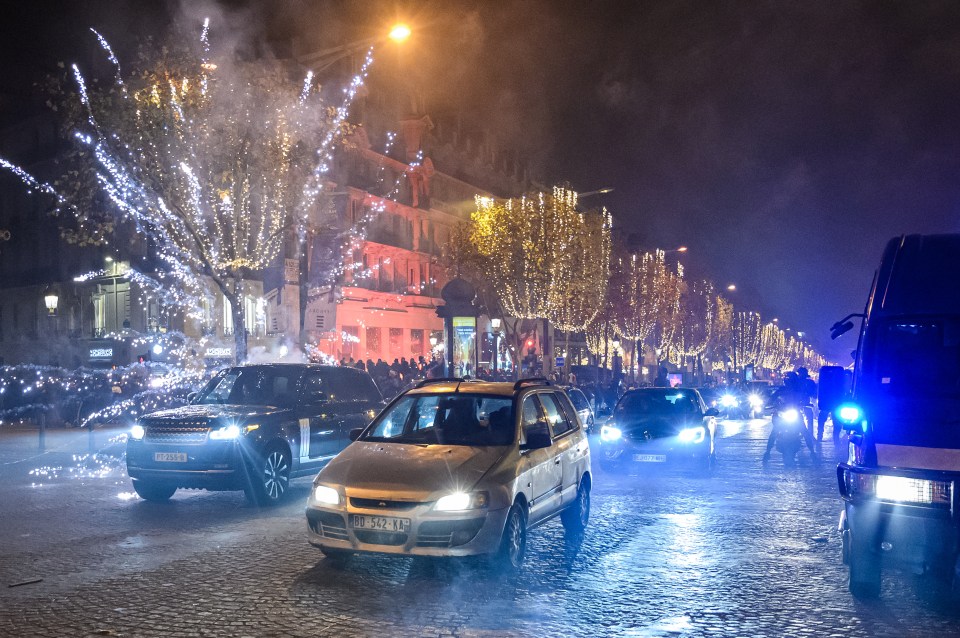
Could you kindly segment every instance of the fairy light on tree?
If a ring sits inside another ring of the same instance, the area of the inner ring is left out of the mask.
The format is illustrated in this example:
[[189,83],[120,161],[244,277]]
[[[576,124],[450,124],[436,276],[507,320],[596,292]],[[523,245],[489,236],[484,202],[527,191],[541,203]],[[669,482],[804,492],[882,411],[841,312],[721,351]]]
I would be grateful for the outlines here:
[[520,335],[519,323],[523,320],[540,319],[554,321],[559,328],[568,332],[582,330],[595,318],[601,307],[611,248],[611,216],[606,210],[581,212],[577,209],[577,192],[556,186],[550,193],[541,193],[500,201],[485,197],[476,197],[476,211],[472,214],[469,241],[478,258],[483,261],[485,276],[505,316],[512,320],[512,326],[505,320],[508,334]]
[[714,371],[724,371],[726,362],[733,356],[733,317],[734,311],[732,303],[717,293],[714,298],[714,311],[710,321],[710,331],[707,352]]
[[232,311],[237,361],[247,358],[247,329],[244,309],[245,281],[276,262],[284,242],[291,234],[302,242],[312,212],[314,218],[331,208],[318,206],[338,141],[344,132],[349,108],[373,60],[369,50],[359,73],[349,83],[338,106],[326,105],[309,75],[300,87],[279,63],[238,61],[229,52],[218,57],[212,54],[205,21],[198,48],[178,43],[155,52],[144,48],[132,72],[125,75],[103,36],[96,36],[117,70],[114,83],[90,90],[78,68],[73,66],[76,93],[55,82],[52,87],[60,99],[57,107],[76,146],[63,162],[67,170],[52,184],[41,183],[7,162],[0,164],[20,177],[29,187],[51,196],[58,211],[73,213],[79,225],[69,233],[74,241],[109,243],[117,222],[126,222],[153,242],[167,282],[179,288],[185,307],[197,306],[212,286],[224,296]]
[[679,327],[677,332],[676,347],[681,365],[685,365],[687,358],[693,363],[698,374],[702,373],[702,356],[705,352],[709,343],[713,317],[716,312],[716,291],[713,283],[705,279],[689,283],[681,296],[680,305]]

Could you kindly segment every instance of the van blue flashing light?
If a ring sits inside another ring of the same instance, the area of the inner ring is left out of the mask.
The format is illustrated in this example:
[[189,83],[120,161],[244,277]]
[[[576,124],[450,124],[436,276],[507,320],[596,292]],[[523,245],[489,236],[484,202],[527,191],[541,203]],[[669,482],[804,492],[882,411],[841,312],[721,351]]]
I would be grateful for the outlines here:
[[863,419],[863,413],[859,406],[851,403],[841,405],[837,410],[836,413],[838,420],[844,423],[851,424],[857,423]]

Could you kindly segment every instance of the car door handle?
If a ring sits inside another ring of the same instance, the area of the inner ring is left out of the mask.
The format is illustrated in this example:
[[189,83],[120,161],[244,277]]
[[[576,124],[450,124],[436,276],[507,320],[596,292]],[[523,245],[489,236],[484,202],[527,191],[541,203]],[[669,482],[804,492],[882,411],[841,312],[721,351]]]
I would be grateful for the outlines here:
[[561,459],[559,456],[555,461],[555,465],[560,465],[561,461]]

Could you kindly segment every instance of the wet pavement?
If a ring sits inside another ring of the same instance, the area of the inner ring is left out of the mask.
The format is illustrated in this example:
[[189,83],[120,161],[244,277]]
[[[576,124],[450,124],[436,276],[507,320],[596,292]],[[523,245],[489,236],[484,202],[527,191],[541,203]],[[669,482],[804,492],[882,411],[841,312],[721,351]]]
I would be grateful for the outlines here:
[[770,420],[722,423],[718,466],[710,476],[671,470],[622,475],[604,474],[596,462],[591,523],[580,543],[568,542],[558,521],[532,531],[525,569],[515,578],[492,572],[475,561],[433,561],[361,556],[342,565],[326,559],[306,542],[304,508],[310,481],[295,481],[291,500],[274,510],[250,507],[241,493],[178,492],[170,503],[150,504],[134,496],[122,465],[123,438],[117,430],[96,431],[92,456],[86,432],[49,432],[44,453],[37,451],[37,431],[0,429],[0,636],[14,636],[941,636],[960,635],[960,609],[937,595],[926,578],[886,569],[881,600],[860,602],[848,595],[836,524],[840,508],[833,463],[784,466],[778,455],[766,469],[760,462]]

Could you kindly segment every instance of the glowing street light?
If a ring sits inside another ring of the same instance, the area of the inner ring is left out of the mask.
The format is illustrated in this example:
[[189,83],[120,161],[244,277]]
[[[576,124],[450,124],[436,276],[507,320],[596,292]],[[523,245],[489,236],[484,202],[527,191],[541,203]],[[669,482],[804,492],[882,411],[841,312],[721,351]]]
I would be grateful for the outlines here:
[[729,284],[726,289],[729,291],[736,291],[737,288],[735,284]]
[[392,27],[388,35],[389,38],[397,43],[405,41],[411,34],[411,30],[409,26],[403,23],[398,23]]

